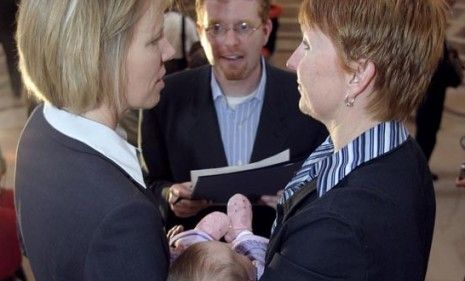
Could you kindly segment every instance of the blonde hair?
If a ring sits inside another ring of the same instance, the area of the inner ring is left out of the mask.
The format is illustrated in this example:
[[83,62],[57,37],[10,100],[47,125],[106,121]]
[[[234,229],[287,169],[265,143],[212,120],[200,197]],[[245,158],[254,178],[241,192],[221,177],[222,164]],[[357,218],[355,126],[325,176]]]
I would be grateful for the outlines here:
[[20,68],[25,85],[37,98],[49,102],[59,108],[65,108],[74,113],[80,114],[96,108],[104,103],[119,109],[126,94],[125,84],[125,61],[134,25],[142,15],[144,6],[152,1],[162,1],[167,6],[167,0],[64,0],[56,1],[34,0],[21,0],[19,7],[18,18],[17,39],[20,61]]
[[442,53],[446,26],[447,4],[442,0],[327,0],[323,1],[315,0],[304,0],[300,11],[299,20],[302,24],[311,28],[318,28],[330,38],[335,45],[343,67],[348,71],[352,71],[349,66],[351,62],[363,59],[373,62],[376,68],[376,74],[374,88],[376,94],[372,96],[367,109],[378,121],[397,120],[405,120],[422,99]]
[[[269,14],[270,10],[271,0],[248,0],[251,1],[259,1],[260,3],[260,7],[258,13],[258,15],[262,21],[262,23],[266,23],[269,18]],[[200,20],[202,19],[205,9],[204,4],[205,0],[196,0],[195,3],[195,8],[197,17],[197,21],[200,25]],[[217,0],[215,1],[221,2],[238,1],[236,0]]]
[[169,273],[167,281],[215,281],[219,280],[224,281],[237,281],[250,280],[247,272],[236,259],[232,252],[227,260],[223,259],[212,259],[207,246],[209,242],[202,242],[200,243],[194,244],[188,248],[174,261],[169,270]]

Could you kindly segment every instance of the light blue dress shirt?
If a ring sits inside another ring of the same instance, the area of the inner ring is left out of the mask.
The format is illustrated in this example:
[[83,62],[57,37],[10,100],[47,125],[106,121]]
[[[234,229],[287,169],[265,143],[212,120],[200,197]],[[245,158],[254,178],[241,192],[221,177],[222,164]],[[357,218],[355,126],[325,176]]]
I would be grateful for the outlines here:
[[243,102],[233,107],[229,105],[215,76],[212,70],[211,84],[212,94],[220,128],[223,145],[226,155],[227,161],[229,166],[249,164],[257,130],[264,98],[266,81],[266,71],[264,62],[262,59],[262,74],[258,85],[255,91],[251,93],[250,97]]

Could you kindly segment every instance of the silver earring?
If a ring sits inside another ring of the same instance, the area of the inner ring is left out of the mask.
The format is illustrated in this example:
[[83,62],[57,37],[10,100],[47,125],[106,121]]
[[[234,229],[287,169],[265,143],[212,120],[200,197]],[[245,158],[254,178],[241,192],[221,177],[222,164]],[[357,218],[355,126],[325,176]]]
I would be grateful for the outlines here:
[[345,105],[348,107],[353,107],[355,101],[355,97],[349,97],[348,93],[345,97],[344,102],[345,100]]

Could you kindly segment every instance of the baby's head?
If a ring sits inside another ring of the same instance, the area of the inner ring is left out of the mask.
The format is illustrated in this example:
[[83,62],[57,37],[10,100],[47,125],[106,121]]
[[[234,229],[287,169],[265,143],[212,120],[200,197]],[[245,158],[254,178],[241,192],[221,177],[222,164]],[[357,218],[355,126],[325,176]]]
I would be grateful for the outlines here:
[[256,280],[256,268],[247,257],[237,253],[230,248],[228,244],[216,241],[209,241],[195,244],[186,249],[182,255],[180,255],[170,267],[168,281],[233,281]]

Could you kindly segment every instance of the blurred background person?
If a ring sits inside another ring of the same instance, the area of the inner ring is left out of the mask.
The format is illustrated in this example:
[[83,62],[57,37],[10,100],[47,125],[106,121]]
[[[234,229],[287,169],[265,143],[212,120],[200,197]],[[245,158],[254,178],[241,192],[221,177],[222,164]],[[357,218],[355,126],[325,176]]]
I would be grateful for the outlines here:
[[200,41],[197,33],[197,29],[194,21],[189,16],[185,15],[178,11],[172,9],[166,12],[165,14],[164,33],[167,39],[176,51],[173,58],[165,62],[165,67],[168,74],[183,70],[188,67],[188,57],[193,44]]
[[204,50],[200,42],[195,42],[192,46],[189,52],[188,59],[188,68],[192,69],[193,68],[199,67],[204,65],[209,64],[209,63]]
[[[426,91],[425,97],[420,104],[417,109],[415,118],[416,132],[415,138],[423,152],[428,162],[430,159],[435,146],[442,119],[447,88],[452,87],[456,88],[461,84],[461,80],[453,66],[451,64],[449,57],[449,52],[454,51],[445,41],[443,54]],[[437,180],[439,176],[435,173],[432,173],[433,180]]]
[[22,86],[21,77],[18,68],[18,56],[14,34],[16,27],[16,20],[15,18],[17,10],[17,7],[19,0],[2,0],[0,3],[0,43],[2,44],[6,57],[7,66],[8,72],[10,79],[12,91],[15,97],[19,99],[21,95],[22,91]]
[[[460,166],[458,176],[456,180],[456,186],[459,187],[465,187],[465,160]],[[462,148],[464,151],[465,153],[465,136],[462,136],[460,140],[460,144]]]
[[270,6],[270,10],[269,15],[272,25],[272,29],[270,33],[269,38],[262,50],[262,53],[265,58],[270,58],[274,53],[276,49],[277,34],[279,27],[279,17],[283,11],[283,7],[280,5],[273,3]]
[[25,254],[29,259],[36,281],[64,280],[166,280],[169,262],[168,245],[161,218],[152,193],[146,188],[135,148],[120,135],[117,123],[127,109],[151,108],[158,102],[165,72],[163,65],[175,52],[163,35],[163,13],[168,3],[164,0],[119,0],[85,1],[64,0],[58,1],[36,0],[22,0],[19,7],[17,39],[20,56],[20,67],[26,87],[45,104],[36,108],[29,119],[19,140],[15,181],[18,223]]

